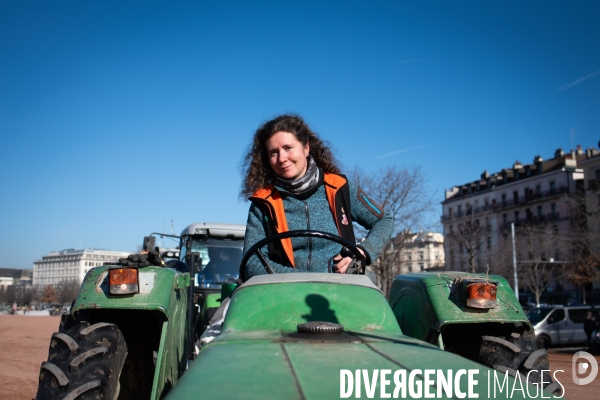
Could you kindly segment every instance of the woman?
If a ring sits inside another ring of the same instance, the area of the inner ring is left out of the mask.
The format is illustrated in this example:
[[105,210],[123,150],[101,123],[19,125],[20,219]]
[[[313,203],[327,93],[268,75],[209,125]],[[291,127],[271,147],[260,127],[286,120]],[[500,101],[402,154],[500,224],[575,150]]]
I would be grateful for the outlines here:
[[[354,220],[369,231],[367,237],[358,247],[365,257],[368,265],[375,260],[392,234],[393,224],[391,217],[359,188],[341,174],[331,150],[305,123],[298,115],[282,115],[267,122],[256,131],[251,147],[245,157],[245,168],[241,196],[251,200],[245,239],[244,252],[261,239],[276,233],[294,230],[316,230],[338,235],[352,242],[356,242],[352,226]],[[276,273],[299,272],[328,272],[329,261],[333,258],[334,264],[332,272],[344,273],[352,259],[339,256],[340,244],[323,239],[300,237],[278,241],[261,250]],[[255,254],[248,261],[245,273],[248,277],[267,272]]]

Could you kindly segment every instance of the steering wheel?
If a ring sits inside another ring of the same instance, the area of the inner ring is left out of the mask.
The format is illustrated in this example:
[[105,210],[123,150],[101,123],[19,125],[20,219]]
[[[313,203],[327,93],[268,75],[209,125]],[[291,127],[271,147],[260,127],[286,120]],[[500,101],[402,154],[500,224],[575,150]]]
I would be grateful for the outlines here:
[[313,237],[327,240],[335,242],[345,247],[359,260],[366,266],[366,260],[356,245],[345,239],[336,235],[326,232],[310,230],[294,230],[272,235],[261,240],[256,243],[248,249],[241,260],[239,274],[240,278],[244,283],[247,279],[245,272],[245,268],[249,258],[253,255],[257,256],[268,273],[273,274],[274,270],[260,250],[264,246],[281,239],[296,237]]

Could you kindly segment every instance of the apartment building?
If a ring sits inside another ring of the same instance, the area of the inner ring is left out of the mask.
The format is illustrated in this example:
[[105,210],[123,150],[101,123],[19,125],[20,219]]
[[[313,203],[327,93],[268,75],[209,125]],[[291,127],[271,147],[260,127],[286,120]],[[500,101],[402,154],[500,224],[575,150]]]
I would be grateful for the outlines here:
[[[511,223],[518,227],[529,226],[550,226],[556,233],[567,234],[571,231],[575,219],[568,199],[583,184],[584,172],[577,164],[587,159],[587,156],[578,145],[577,150],[566,153],[561,149],[556,150],[554,157],[546,160],[537,155],[531,164],[524,164],[518,161],[510,167],[496,173],[490,174],[485,170],[477,180],[452,188],[445,193],[445,199],[442,203],[443,211],[442,222],[446,241],[445,252],[447,270],[469,270],[471,266],[475,272],[486,272],[489,265],[494,271],[500,263],[507,263],[513,257],[503,257],[511,239]],[[569,254],[558,254],[555,256],[568,259]]]
[[[600,151],[595,149],[586,149],[586,159],[577,164],[583,171],[584,177],[586,220],[588,236],[588,242],[591,250],[596,254],[600,254]],[[600,281],[595,281],[594,288],[600,289]]]
[[396,243],[399,241],[403,241],[399,256],[400,266],[399,270],[401,274],[429,270],[434,269],[439,270],[443,268],[445,260],[444,245],[444,236],[436,232],[422,232],[417,233],[403,232],[398,234],[391,242]]
[[125,258],[131,253],[90,248],[86,249],[68,249],[51,252],[40,260],[34,261],[33,278],[33,286],[41,285],[56,284],[62,282],[74,282],[81,283],[88,270],[94,267],[102,265],[105,262],[112,262],[116,261],[120,258]]

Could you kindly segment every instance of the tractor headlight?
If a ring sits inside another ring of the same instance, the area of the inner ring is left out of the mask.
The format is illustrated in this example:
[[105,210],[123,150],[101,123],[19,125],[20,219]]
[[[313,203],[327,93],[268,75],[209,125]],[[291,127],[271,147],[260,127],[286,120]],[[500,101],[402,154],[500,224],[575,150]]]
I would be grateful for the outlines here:
[[113,268],[109,270],[109,283],[110,293],[119,295],[139,293],[139,275],[137,267],[125,267],[123,268]]

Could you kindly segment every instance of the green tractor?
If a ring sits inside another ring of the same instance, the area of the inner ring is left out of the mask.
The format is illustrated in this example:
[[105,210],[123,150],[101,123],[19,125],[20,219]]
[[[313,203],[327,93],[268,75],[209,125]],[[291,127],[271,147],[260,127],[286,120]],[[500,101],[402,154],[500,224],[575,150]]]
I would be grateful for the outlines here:
[[[247,251],[240,265],[240,277],[245,282],[229,295],[228,308],[218,337],[203,348],[198,357],[175,388],[167,395],[167,400],[189,400],[199,398],[296,399],[359,398],[363,395],[368,398],[475,398],[528,398],[541,396],[541,387],[545,387],[545,397],[561,388],[560,382],[552,382],[547,373],[543,375],[541,369],[548,369],[537,355],[526,358],[530,376],[494,365],[498,370],[481,365],[481,360],[472,360],[441,349],[444,338],[450,344],[449,330],[439,334],[447,325],[446,321],[434,321],[435,334],[427,338],[430,343],[404,334],[400,325],[403,315],[397,307],[392,309],[380,290],[362,275],[299,273],[256,276],[248,279],[243,274],[246,261],[262,247],[275,240],[288,237],[309,236],[332,240],[349,249],[357,259],[362,259],[358,248],[338,237],[321,232],[295,231],[272,236],[261,241]],[[488,311],[496,308],[490,295],[498,283],[472,276],[463,275],[464,284],[470,276],[471,282],[485,287],[480,296],[467,297],[457,286],[455,296],[450,299],[444,290],[433,296],[419,292],[421,304],[439,302],[442,308],[455,312],[454,321],[476,323],[469,313],[485,314],[484,309],[472,306],[485,306]],[[508,323],[524,320],[510,316],[502,306],[495,315],[499,319],[506,317]],[[462,301],[474,310],[464,307],[458,312],[452,308]],[[499,336],[505,331],[492,332],[493,326],[481,331]],[[416,314],[424,313],[420,319],[434,316],[421,308]],[[262,259],[265,270],[270,271],[267,259]],[[503,293],[499,300],[506,301],[509,293]],[[427,280],[431,276],[423,275],[415,280]],[[394,294],[403,289],[396,283]],[[431,321],[425,319],[423,327],[428,327]],[[416,305],[405,303],[408,308]]]
[[[394,280],[390,293],[389,302],[404,334],[435,345],[442,349],[462,356],[513,376],[519,373],[528,377],[533,382],[540,382],[541,378],[546,382],[551,383],[548,355],[545,349],[537,349],[535,331],[507,281],[502,276],[443,271],[445,272],[423,272],[400,275]],[[559,389],[558,383],[553,383],[549,390]],[[549,371],[541,376],[541,370]]]
[[[37,399],[160,399],[174,386],[198,352],[197,339],[219,304],[222,283],[237,278],[239,264],[242,254],[245,225],[199,223],[188,226],[179,237],[179,260],[166,261],[165,266],[130,267],[121,265],[105,265],[89,270],[69,314],[62,316],[58,332],[53,334],[50,343],[48,360],[41,364]],[[155,241],[153,236],[144,239],[144,250],[153,250]]]
[[[548,376],[522,376],[523,369],[470,356],[471,352],[484,354],[487,343],[516,340],[512,330],[525,322],[506,310],[503,303],[518,304],[501,291],[503,282],[467,275],[440,275],[438,284],[431,284],[433,275],[412,274],[416,287],[395,282],[390,303],[370,280],[363,275],[301,273],[269,274],[247,278],[243,272],[249,257],[271,242],[288,237],[308,236],[331,240],[347,248],[358,260],[365,262],[357,247],[336,235],[311,231],[292,231],[268,237],[249,249],[237,264],[241,284],[237,285],[229,279],[208,279],[211,252],[202,246],[228,244],[241,246],[243,233],[214,235],[216,230],[192,225],[182,233],[180,259],[169,268],[148,267],[137,270],[138,291],[128,294],[112,293],[111,273],[118,275],[125,267],[108,265],[92,269],[86,277],[70,315],[63,318],[59,332],[53,335],[48,362],[42,363],[38,399],[198,399],[296,399],[409,397],[464,398],[529,398],[543,386],[550,393],[557,389],[558,382],[550,384]],[[219,336],[197,350],[198,338],[214,311],[222,303],[210,326],[224,314]],[[460,326],[478,321],[483,325],[481,342],[459,343]],[[486,287],[480,296],[470,297],[463,294],[463,285],[470,294],[469,279]],[[491,306],[491,290],[498,288],[500,308],[466,308],[476,303]],[[539,358],[527,356],[524,361],[533,370],[543,366]],[[127,280],[116,280],[117,290],[127,290]],[[508,330],[494,330],[503,323],[512,327]],[[262,258],[265,269],[270,270],[267,259]],[[239,275],[235,270],[228,278]]]

